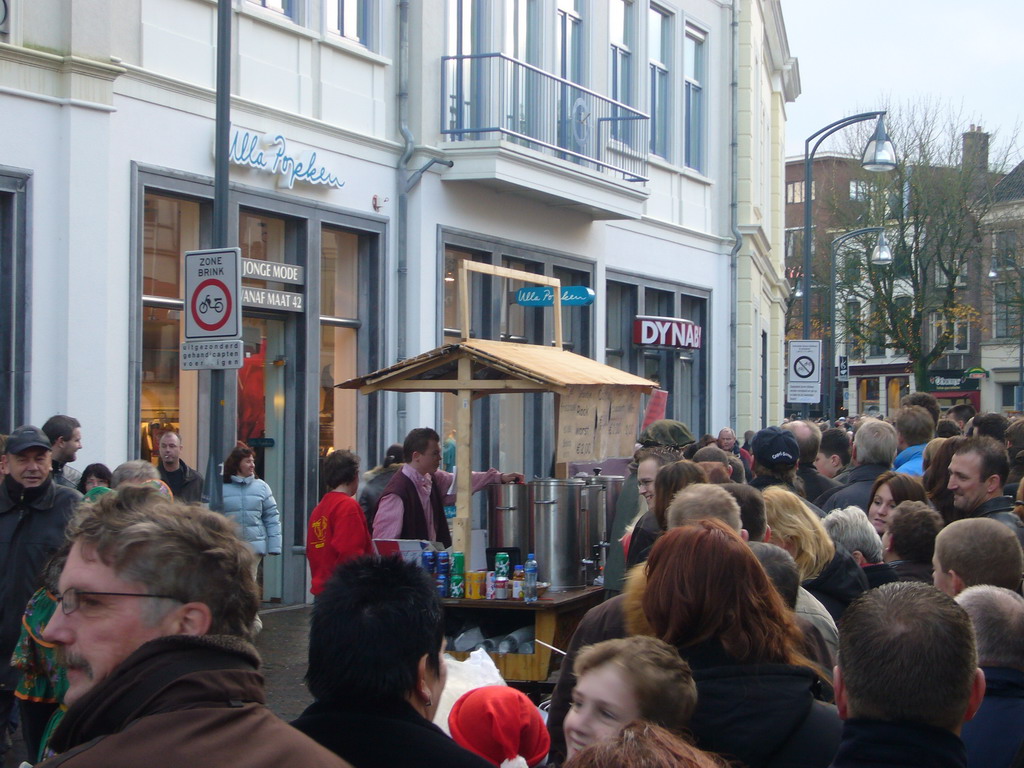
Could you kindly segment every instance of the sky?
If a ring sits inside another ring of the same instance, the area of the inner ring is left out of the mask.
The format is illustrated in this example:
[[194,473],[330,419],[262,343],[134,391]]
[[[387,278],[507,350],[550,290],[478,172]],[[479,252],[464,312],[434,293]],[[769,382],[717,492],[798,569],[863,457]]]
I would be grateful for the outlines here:
[[[927,99],[961,111],[965,127],[974,122],[993,134],[995,143],[1019,128],[1018,148],[1024,146],[1024,0],[874,0],[781,0],[791,54],[798,59],[802,92],[795,102],[787,105],[786,156],[803,156],[805,139],[827,124],[851,114],[879,109],[883,101],[899,104]],[[818,150],[842,149],[842,130]],[[1024,159],[1019,149],[1013,159]]]

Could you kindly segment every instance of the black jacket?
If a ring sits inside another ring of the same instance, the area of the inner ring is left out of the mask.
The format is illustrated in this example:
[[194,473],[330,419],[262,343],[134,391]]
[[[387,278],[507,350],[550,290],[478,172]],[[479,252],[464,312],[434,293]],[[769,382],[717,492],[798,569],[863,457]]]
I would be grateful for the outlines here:
[[815,504],[827,513],[835,509],[839,509],[851,506],[856,506],[867,512],[870,502],[871,489],[878,476],[892,468],[878,463],[854,467],[850,472],[845,483],[824,493],[815,499]]
[[1016,534],[1023,547],[1024,545],[1024,522],[1014,513],[1015,501],[1011,496],[999,496],[986,501],[971,513],[970,517],[979,518],[984,517],[996,520],[1010,527]]
[[184,476],[180,488],[176,488],[169,480],[169,475],[166,471],[162,462],[158,463],[159,478],[168,485],[174,495],[175,500],[185,502],[203,502],[203,492],[204,478],[198,471],[186,465],[184,461],[180,461],[180,467],[183,471]]
[[41,571],[48,558],[63,544],[65,528],[81,495],[75,490],[59,485],[50,477],[37,489],[25,489],[9,476],[0,484],[0,690],[13,690],[17,683],[18,671],[8,665],[20,633],[22,617],[28,600],[41,585]]
[[816,578],[804,581],[802,586],[823,604],[838,625],[841,616],[847,606],[857,597],[869,588],[868,580],[861,568],[849,553],[841,547],[837,546],[835,556]]
[[900,580],[900,575],[889,563],[877,563],[863,566],[862,570],[868,581],[869,588],[874,588],[886,583],[890,583]]
[[950,731],[934,727],[909,723],[896,723],[862,719],[851,719],[844,722],[839,750],[831,768],[968,768],[967,755],[963,742]]
[[689,726],[700,748],[718,753],[729,759],[738,759],[748,768],[826,768],[834,757],[839,744],[842,724],[835,707],[815,699],[821,693],[821,682],[811,669],[783,664],[743,665],[732,663],[720,648],[709,644],[680,648],[680,653],[691,665],[698,692],[698,704]]
[[366,480],[358,496],[358,502],[366,516],[368,527],[372,532],[373,519],[376,513],[379,502],[394,473],[402,468],[402,463],[395,463],[377,472]]
[[929,584],[933,584],[933,576],[932,578],[933,567],[931,562],[917,562],[906,560],[892,561],[890,564],[896,572],[900,581],[918,581]]
[[627,572],[637,564],[645,562],[653,546],[663,533],[658,524],[657,519],[653,511],[648,511],[635,525],[631,534],[628,552],[626,558],[626,566]]
[[966,747],[970,765],[988,768],[1009,768],[1013,763],[1014,756],[1024,748],[1024,672],[1015,669],[990,667],[982,667],[986,680],[986,689],[984,699],[974,718],[964,724],[961,737]]
[[439,728],[416,712],[409,703],[401,700],[385,704],[372,704],[355,696],[349,701],[330,704],[319,702],[310,705],[292,725],[322,745],[359,768],[494,768],[491,763],[461,747]]
[[816,469],[813,463],[802,463],[798,465],[797,476],[803,481],[805,493],[807,499],[814,500],[827,491],[842,486],[839,482],[823,475]]

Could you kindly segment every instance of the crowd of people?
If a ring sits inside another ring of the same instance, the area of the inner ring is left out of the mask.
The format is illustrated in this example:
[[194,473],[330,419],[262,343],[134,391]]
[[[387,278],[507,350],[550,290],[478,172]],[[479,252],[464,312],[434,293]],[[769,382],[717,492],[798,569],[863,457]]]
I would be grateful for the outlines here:
[[[373,554],[373,538],[421,538],[451,545],[444,507],[453,503],[454,477],[441,470],[441,439],[433,429],[415,429],[361,480],[360,458],[346,449],[331,452],[322,465],[326,494],[309,516],[306,542],[314,595],[306,684],[315,701],[288,725],[267,709],[254,638],[259,631],[259,562],[281,552],[280,519],[270,486],[256,476],[254,451],[241,443],[225,458],[221,513],[203,506],[203,477],[181,460],[181,436],[168,431],[159,440],[159,465],[133,460],[110,470],[96,463],[77,473],[71,466],[83,440],[77,420],[57,415],[41,428],[19,427],[0,445],[0,652],[11,664],[0,667],[0,724],[9,723],[16,708],[31,761],[45,766],[216,765],[486,766],[824,768],[872,765],[996,768],[1024,765],[1024,483],[1024,421],[952,409],[942,416],[933,397],[916,393],[890,419],[860,418],[829,425],[795,419],[738,438],[730,428],[698,440],[679,421],[657,421],[641,433],[628,481],[614,511],[613,543],[604,574],[605,600],[584,615],[567,645],[550,700],[541,706],[509,685],[474,688],[439,713],[447,672],[444,612],[434,583],[419,564]],[[492,469],[472,474],[472,491],[523,477]]]

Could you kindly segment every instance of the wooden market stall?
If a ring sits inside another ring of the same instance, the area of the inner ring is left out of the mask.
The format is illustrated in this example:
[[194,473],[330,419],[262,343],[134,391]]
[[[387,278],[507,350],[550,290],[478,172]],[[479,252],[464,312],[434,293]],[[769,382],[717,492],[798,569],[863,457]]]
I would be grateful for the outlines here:
[[[557,279],[511,269],[465,261],[460,266],[460,310],[462,341],[450,343],[381,370],[337,384],[338,388],[357,389],[364,394],[382,390],[412,392],[452,393],[456,395],[456,516],[453,522],[453,549],[465,552],[467,563],[471,560],[470,546],[472,401],[490,394],[554,392],[558,397],[556,465],[564,477],[569,462],[632,455],[642,395],[651,393],[655,383],[563,349],[561,329],[561,284]],[[551,287],[554,316],[555,342],[553,347],[469,338],[469,271]]]

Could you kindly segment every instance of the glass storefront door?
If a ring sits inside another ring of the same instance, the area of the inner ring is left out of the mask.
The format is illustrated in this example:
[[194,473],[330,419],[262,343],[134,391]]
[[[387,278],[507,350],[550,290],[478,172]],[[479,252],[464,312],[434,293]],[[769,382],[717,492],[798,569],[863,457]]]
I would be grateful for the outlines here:
[[[238,439],[252,447],[255,453],[257,476],[266,481],[274,493],[283,526],[290,517],[286,511],[291,498],[285,479],[284,456],[286,422],[290,416],[290,405],[286,387],[286,371],[289,364],[286,321],[268,316],[243,317],[244,363],[238,374]],[[282,558],[267,557],[263,565],[263,600],[280,600],[282,596]]]

